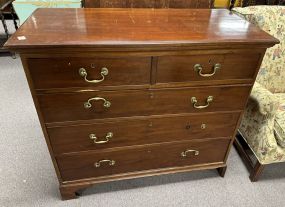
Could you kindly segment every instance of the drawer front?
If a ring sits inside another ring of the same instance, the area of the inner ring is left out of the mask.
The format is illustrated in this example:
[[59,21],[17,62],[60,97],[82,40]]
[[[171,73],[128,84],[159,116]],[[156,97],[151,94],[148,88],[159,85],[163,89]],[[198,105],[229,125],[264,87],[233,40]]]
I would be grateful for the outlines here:
[[260,54],[256,53],[248,54],[241,53],[243,54],[232,54],[210,55],[200,55],[178,56],[163,56],[158,58],[157,69],[157,83],[180,82],[197,81],[201,81],[235,79],[251,79],[253,80],[258,63],[260,58]]
[[74,87],[114,86],[125,85],[136,85],[149,84],[150,80],[151,62],[151,58],[139,57],[141,58],[130,57],[132,58],[56,58],[28,59],[28,65],[34,85],[35,89],[61,88]]
[[83,92],[64,94],[58,94],[38,95],[39,103],[46,123],[83,120],[121,117],[140,116],[166,114],[193,113],[223,111],[242,110],[246,102],[250,89],[248,86],[232,86],[230,87],[226,86],[224,87],[214,87],[192,88],[161,90],[135,91],[137,90],[116,92],[112,91],[98,92]]
[[153,118],[125,120],[82,125],[47,128],[54,153],[58,154],[91,150],[138,145],[185,140],[222,137],[230,137],[232,136],[239,118],[239,113],[221,113],[217,114],[212,114],[177,116],[173,117]]
[[176,143],[172,143],[139,147],[131,149],[119,150],[108,152],[89,152],[58,156],[57,160],[63,181],[111,175],[130,172],[145,170],[193,165],[212,163],[223,162],[231,139],[214,139],[216,140],[198,141],[192,141]]

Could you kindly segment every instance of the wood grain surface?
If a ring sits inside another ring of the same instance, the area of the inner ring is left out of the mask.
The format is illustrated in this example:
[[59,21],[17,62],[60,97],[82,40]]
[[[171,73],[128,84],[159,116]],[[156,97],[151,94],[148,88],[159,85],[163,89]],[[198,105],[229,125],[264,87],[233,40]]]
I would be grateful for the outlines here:
[[[136,85],[150,84],[151,62],[151,57],[141,57],[137,58],[133,57],[101,58],[78,58],[70,57],[68,58],[50,58],[28,59],[28,63],[32,77],[36,77],[34,80],[34,85],[36,89],[66,88],[72,87],[101,86],[113,86]],[[84,68],[87,73],[87,80],[102,80],[101,72],[102,68],[108,68],[108,74],[104,76],[104,81],[97,83],[90,83],[85,81],[83,77],[79,75],[79,68]]]
[[213,5],[214,0],[85,0],[85,8],[211,8]]
[[[225,80],[229,79],[233,80],[238,79],[253,79],[255,74],[256,66],[260,59],[261,54],[252,52],[253,53],[242,53],[214,54],[210,54],[204,55],[200,54],[183,56],[185,55],[177,56],[164,56],[158,57],[157,66],[156,83],[182,82],[205,81],[220,80]],[[200,64],[202,68],[201,74],[211,74],[214,72],[214,68],[216,64],[220,64],[220,69],[218,69],[216,73],[210,77],[204,77],[199,75],[199,72],[194,70],[194,67],[196,64]]]
[[[164,47],[175,46],[188,46],[192,47],[196,45],[222,45],[225,47],[232,45],[254,44],[255,45],[273,45],[279,41],[266,33],[262,31],[257,27],[225,9],[218,9],[214,10],[206,9],[183,9],[179,10],[175,9],[161,9],[157,10],[151,9],[50,9],[38,9],[33,14],[6,43],[6,47],[12,49],[27,48],[41,48],[46,47],[50,48],[75,47],[91,47],[108,48],[125,47],[134,48],[147,47],[151,48],[160,46]],[[22,35],[26,38],[23,40],[19,39]],[[57,22],[53,25],[49,22]],[[230,45],[225,44],[230,42]]]
[[[132,149],[118,150],[106,152],[95,152],[97,151],[59,156],[56,158],[60,168],[63,180],[72,180],[116,174],[137,171],[170,167],[174,167],[207,163],[223,162],[228,147],[230,143],[230,139],[212,139],[214,140],[192,141],[167,144],[163,144],[148,146],[134,148]],[[98,168],[93,165],[100,160],[105,160],[107,159],[116,161],[114,166],[110,166],[108,162],[104,163]],[[189,149],[199,151],[199,155],[194,155],[193,153],[189,152],[187,157],[182,157],[181,153]]]
[[[146,90],[109,91],[69,93],[67,94],[58,94],[38,95],[39,104],[46,123],[94,119],[139,116],[157,115],[164,114],[195,113],[238,110],[242,110],[246,103],[247,95],[251,88],[247,86],[235,86],[233,87],[225,86],[219,87],[199,87],[176,89]],[[111,107],[107,108],[103,106],[104,101],[91,101],[92,105],[89,109],[84,108],[84,103],[95,97],[100,97],[105,99],[111,103]],[[209,96],[213,96],[215,98],[206,109],[196,109],[191,102],[191,97],[196,97],[198,102],[197,105],[202,106],[207,104],[206,101]]]
[[[104,121],[100,123],[75,125],[56,127],[52,127],[47,129],[51,142],[54,153],[58,155],[65,153],[104,149],[128,146],[142,145],[155,143],[179,141],[196,139],[200,139],[222,137],[232,137],[232,132],[236,126],[240,113],[234,113],[221,113],[199,114],[157,117],[147,117],[139,119],[116,120],[110,121]],[[95,141],[106,141],[106,135],[110,132],[114,133],[107,143],[95,143],[93,139],[90,139],[90,134],[95,134],[98,139]]]

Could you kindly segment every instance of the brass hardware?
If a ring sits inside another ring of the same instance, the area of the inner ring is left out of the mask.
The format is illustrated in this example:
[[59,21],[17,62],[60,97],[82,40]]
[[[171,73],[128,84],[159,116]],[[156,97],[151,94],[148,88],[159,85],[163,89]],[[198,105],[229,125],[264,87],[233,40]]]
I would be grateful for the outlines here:
[[213,100],[215,98],[212,96],[208,96],[207,101],[206,99],[207,104],[206,105],[198,106],[197,104],[198,102],[196,97],[192,97],[191,100],[192,104],[193,102],[193,107],[197,109],[200,109],[207,108]]
[[111,103],[105,99],[100,97],[96,97],[88,99],[88,101],[84,103],[84,108],[85,108],[87,109],[92,107],[92,104],[89,102],[94,101],[98,101],[102,100],[104,102],[103,106],[106,108],[109,108],[111,105]]
[[87,77],[88,74],[85,68],[80,68],[79,71],[79,75],[82,77],[84,77],[84,80],[89,83],[99,83],[103,81],[104,81],[106,75],[107,77],[108,73],[108,69],[104,67],[101,70],[100,75],[101,73],[102,78],[98,80],[88,80]]
[[109,166],[114,166],[116,162],[115,161],[115,160],[104,159],[102,160],[97,161],[99,162],[94,163],[94,166],[97,168],[101,166],[101,163],[108,162],[109,164]]
[[189,124],[187,124],[186,127],[187,130],[191,129],[191,125]]
[[154,98],[154,94],[152,93],[150,93],[150,98],[153,99]]
[[213,72],[208,74],[206,74],[202,73],[203,68],[201,64],[195,64],[194,66],[194,70],[196,73],[197,71],[199,75],[203,77],[210,77],[214,75],[215,75],[215,74],[219,69],[220,71],[221,65],[222,64],[216,63],[213,67]]
[[190,152],[194,153],[195,156],[198,156],[199,155],[199,151],[195,150],[189,150],[191,149],[181,152],[181,156],[183,157],[187,157],[187,153],[191,153]]
[[205,129],[206,128],[206,124],[201,124],[201,129]]
[[105,135],[105,140],[99,141],[97,141],[98,137],[97,139],[96,134],[91,134],[90,133],[89,138],[94,141],[95,144],[103,144],[109,142],[109,139],[113,137],[113,133],[112,132],[108,132],[106,136]]

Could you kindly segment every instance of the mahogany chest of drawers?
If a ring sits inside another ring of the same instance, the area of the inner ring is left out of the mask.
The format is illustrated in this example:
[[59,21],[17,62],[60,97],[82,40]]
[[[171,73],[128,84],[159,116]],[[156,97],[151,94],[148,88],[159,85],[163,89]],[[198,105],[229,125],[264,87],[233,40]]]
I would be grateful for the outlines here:
[[23,64],[41,124],[60,184],[60,190],[63,200],[76,197],[77,191],[97,183],[115,180],[203,169],[217,169],[221,176],[224,176],[228,154],[232,144],[234,135],[266,49],[276,44],[277,40],[239,17],[226,10],[195,9],[191,10],[121,9],[57,9],[38,9],[7,42],[6,47],[20,53]]

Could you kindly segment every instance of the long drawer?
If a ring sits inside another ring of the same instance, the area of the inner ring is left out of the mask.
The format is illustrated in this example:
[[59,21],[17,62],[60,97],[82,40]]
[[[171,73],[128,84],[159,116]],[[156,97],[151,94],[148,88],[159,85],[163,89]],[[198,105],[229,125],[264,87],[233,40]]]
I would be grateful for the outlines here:
[[260,53],[238,53],[234,54],[230,53],[228,54],[218,54],[196,55],[174,56],[162,56],[158,58],[157,67],[157,75],[156,79],[157,83],[182,82],[204,81],[219,80],[224,80],[231,79],[229,80],[240,79],[248,79],[253,80],[255,74],[256,68],[260,59]]
[[207,112],[241,110],[242,110],[246,102],[247,96],[250,90],[250,86],[224,86],[218,87],[199,87],[176,89],[147,90],[111,91],[89,92],[82,92],[62,94],[52,94],[38,95],[39,103],[46,123],[82,120],[120,117],[141,116],[160,114],[196,113]]
[[192,141],[164,144],[146,146],[129,149],[104,152],[95,152],[97,151],[64,155],[56,157],[63,181],[103,176],[138,171],[163,168],[213,163],[224,162],[225,156],[231,139],[212,139],[214,140],[198,141]]
[[138,57],[140,58],[131,57],[119,58],[48,58],[28,59],[27,61],[35,89],[62,88],[74,87],[99,86],[137,85],[150,84],[151,57]]
[[177,116],[165,117],[151,117],[140,119],[123,120],[108,122],[70,126],[66,126],[47,128],[52,147],[55,154],[93,150],[127,146],[140,145],[164,142],[169,142],[185,140],[224,137],[231,137],[236,126],[239,117],[239,113],[212,113],[210,114],[201,114]]

